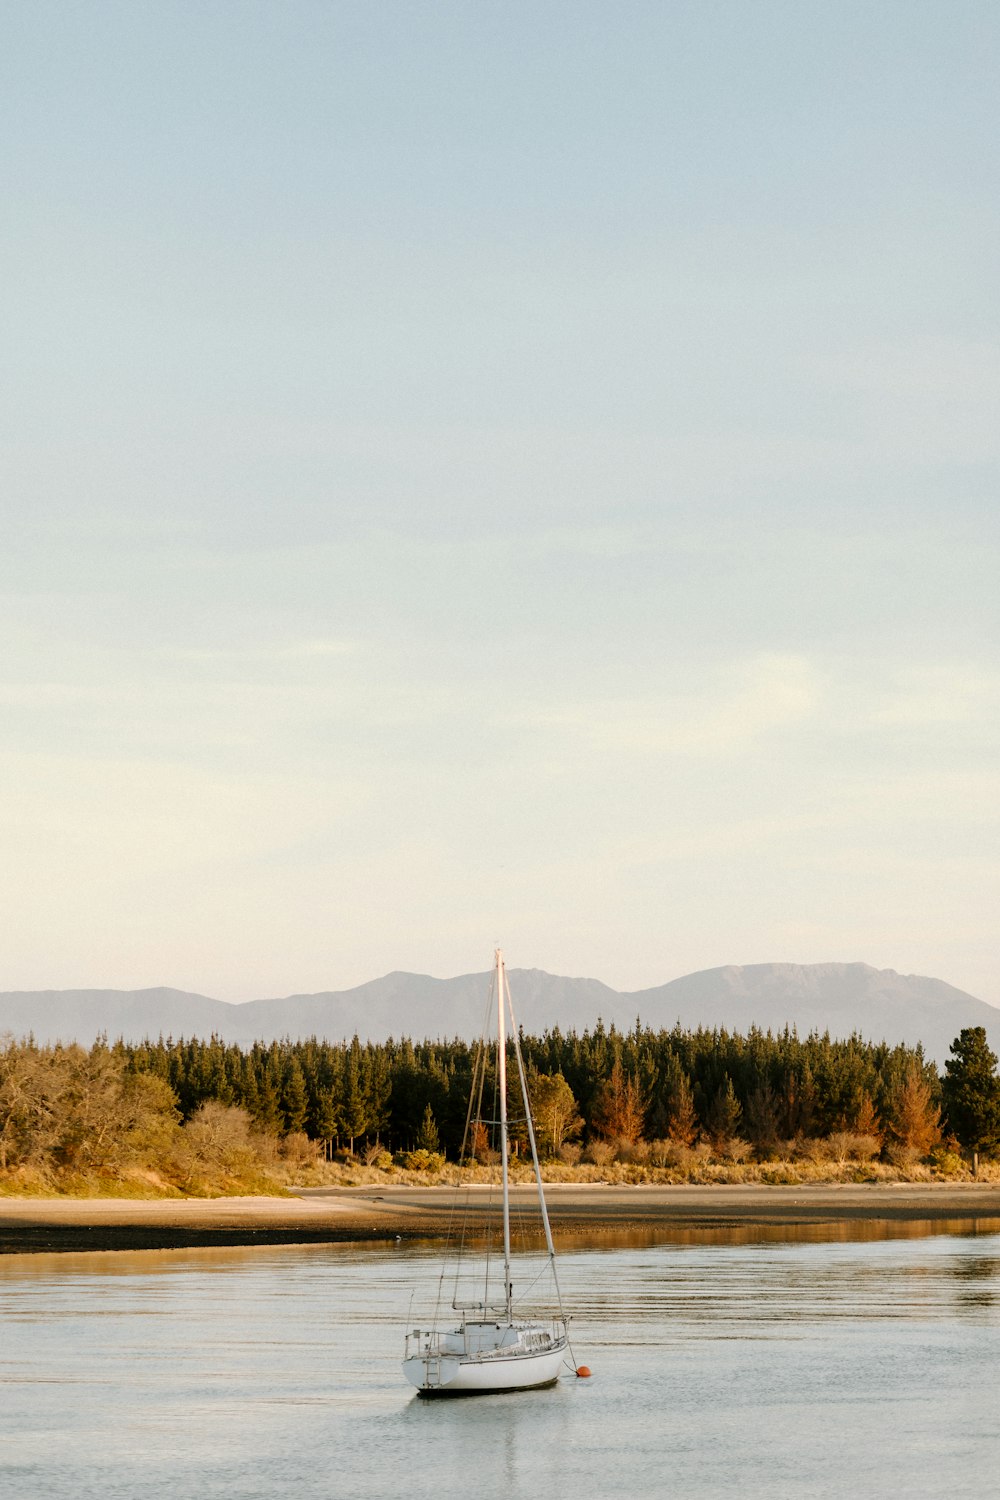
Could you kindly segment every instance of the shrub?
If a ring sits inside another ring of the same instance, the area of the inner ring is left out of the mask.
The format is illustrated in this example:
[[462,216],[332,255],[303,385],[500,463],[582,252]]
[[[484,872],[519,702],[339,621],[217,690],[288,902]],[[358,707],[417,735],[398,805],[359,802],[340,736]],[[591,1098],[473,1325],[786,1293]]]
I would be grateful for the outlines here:
[[826,1143],[830,1158],[843,1167],[848,1161],[867,1162],[880,1153],[881,1143],[876,1136],[848,1131],[841,1131],[830,1134]]
[[670,1139],[655,1139],[649,1143],[649,1160],[651,1165],[658,1168],[665,1168],[676,1164],[676,1154],[680,1148],[678,1143]]
[[320,1158],[320,1144],[312,1140],[302,1131],[288,1133],[279,1141],[279,1154],[282,1161],[293,1168],[302,1168],[314,1165]]
[[624,1164],[643,1165],[650,1161],[650,1144],[644,1140],[630,1141],[622,1139],[616,1139],[613,1143],[615,1158]]
[[602,1140],[596,1140],[589,1142],[583,1153],[583,1160],[599,1167],[604,1167],[610,1164],[615,1156],[615,1147],[611,1142]]
[[439,1172],[444,1168],[445,1158],[443,1154],[429,1151],[419,1148],[414,1150],[401,1152],[393,1159],[395,1164],[407,1170],[423,1172]]
[[954,1142],[943,1142],[932,1150],[930,1158],[933,1168],[939,1175],[952,1178],[963,1177],[967,1174],[967,1164],[963,1159]]

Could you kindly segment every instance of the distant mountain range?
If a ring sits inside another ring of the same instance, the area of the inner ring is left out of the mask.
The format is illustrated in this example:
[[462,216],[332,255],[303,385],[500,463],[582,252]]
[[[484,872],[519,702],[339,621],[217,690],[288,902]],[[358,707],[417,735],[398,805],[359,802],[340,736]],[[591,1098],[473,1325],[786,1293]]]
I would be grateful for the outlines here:
[[[638,1021],[656,1030],[680,1024],[745,1032],[752,1025],[776,1031],[792,1025],[803,1036],[814,1030],[842,1038],[856,1032],[870,1040],[922,1044],[927,1055],[942,1063],[962,1027],[984,1025],[994,1049],[1000,1053],[1000,1010],[936,979],[875,969],[859,962],[808,965],[772,964],[724,967],[698,972],[643,991],[617,992],[597,980],[553,976],[539,970],[510,970],[509,978],[518,1020],[528,1033],[592,1029],[598,1020],[628,1031]],[[0,992],[0,1034],[32,1035],[40,1042],[75,1040],[89,1045],[99,1034],[135,1041],[145,1038],[217,1035],[238,1044],[315,1035],[335,1042],[357,1034],[364,1041],[406,1036],[416,1039],[477,1036],[483,1028],[491,975],[482,972],[448,979],[396,972],[348,990],[233,1004],[173,989]]]

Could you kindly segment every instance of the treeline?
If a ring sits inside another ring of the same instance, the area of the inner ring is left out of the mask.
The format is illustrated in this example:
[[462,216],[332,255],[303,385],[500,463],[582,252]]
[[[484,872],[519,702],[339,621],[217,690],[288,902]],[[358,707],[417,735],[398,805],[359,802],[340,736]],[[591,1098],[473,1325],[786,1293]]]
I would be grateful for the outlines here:
[[[940,1135],[941,1084],[934,1067],[918,1049],[812,1035],[802,1040],[792,1031],[736,1035],[721,1031],[618,1031],[597,1026],[592,1032],[521,1036],[522,1052],[532,1080],[533,1107],[542,1148],[552,1155],[572,1143],[610,1142],[621,1147],[664,1138],[687,1146],[703,1140],[718,1149],[739,1138],[761,1153],[795,1138],[821,1138],[845,1131],[927,1152]],[[173,1090],[184,1118],[208,1098],[245,1109],[264,1132],[302,1132],[334,1151],[377,1141],[392,1153],[436,1146],[453,1161],[462,1149],[475,1051],[463,1041],[334,1044],[314,1039],[257,1044],[247,1050],[212,1040],[157,1041],[119,1049],[133,1071],[161,1078]]]
[[[177,1191],[246,1190],[285,1161],[291,1170],[323,1156],[424,1168],[459,1159],[466,1132],[476,1050],[461,1041],[360,1043],[289,1040],[243,1048],[212,1038],[43,1047],[31,1041],[0,1043],[0,1174],[124,1177],[148,1168]],[[752,1030],[745,1036],[701,1029],[653,1032],[638,1025],[626,1034],[611,1028],[521,1038],[540,1153],[566,1163],[639,1163],[682,1168],[686,1162],[793,1159],[913,1162],[956,1146],[991,1156],[1000,1146],[1000,1080],[982,1028],[961,1032],[942,1079],[919,1048]],[[509,1104],[516,1146],[527,1147],[523,1112],[512,1087]],[[497,1144],[482,1130],[468,1143],[480,1161],[491,1156]],[[487,1116],[497,1116],[488,1095],[496,1080],[487,1067]]]
[[134,1066],[123,1047],[39,1046],[30,1041],[0,1043],[0,1185],[12,1190],[102,1190],[107,1183],[185,1194],[273,1191],[284,1167],[295,1168],[314,1153],[303,1135],[286,1134],[282,1140],[257,1128],[247,1112],[206,1096],[183,1120],[173,1089],[160,1075]]

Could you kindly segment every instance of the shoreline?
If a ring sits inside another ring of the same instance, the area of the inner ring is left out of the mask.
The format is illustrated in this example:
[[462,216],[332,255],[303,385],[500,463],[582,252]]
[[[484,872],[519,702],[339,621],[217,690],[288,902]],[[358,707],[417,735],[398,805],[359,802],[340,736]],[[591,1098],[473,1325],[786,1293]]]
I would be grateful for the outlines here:
[[[443,1239],[456,1210],[452,1187],[387,1186],[302,1188],[288,1198],[243,1197],[212,1199],[114,1199],[0,1198],[0,1255],[298,1244],[342,1244]],[[884,1226],[883,1233],[906,1232],[906,1225],[960,1231],[963,1225],[1000,1232],[1000,1184],[872,1184],[852,1185],[671,1185],[549,1184],[545,1190],[554,1239],[599,1244],[620,1235],[667,1239],[687,1234],[805,1233],[818,1238],[842,1238],[844,1225],[853,1233]],[[468,1234],[486,1229],[487,1191],[473,1189],[462,1217]],[[533,1189],[517,1186],[511,1193],[512,1206],[534,1202]]]

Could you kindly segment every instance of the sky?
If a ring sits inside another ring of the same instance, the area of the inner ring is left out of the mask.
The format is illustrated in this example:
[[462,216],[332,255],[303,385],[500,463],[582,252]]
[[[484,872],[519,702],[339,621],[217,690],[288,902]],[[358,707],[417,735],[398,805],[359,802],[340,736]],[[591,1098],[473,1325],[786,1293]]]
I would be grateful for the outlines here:
[[626,991],[725,963],[854,961],[935,976],[1000,1005],[1000,300],[1000,9],[990,3],[505,0],[501,3],[7,0],[0,52],[0,989],[175,986],[231,1000],[348,987],[398,968],[444,976],[485,969],[499,940],[512,966],[597,978]]

